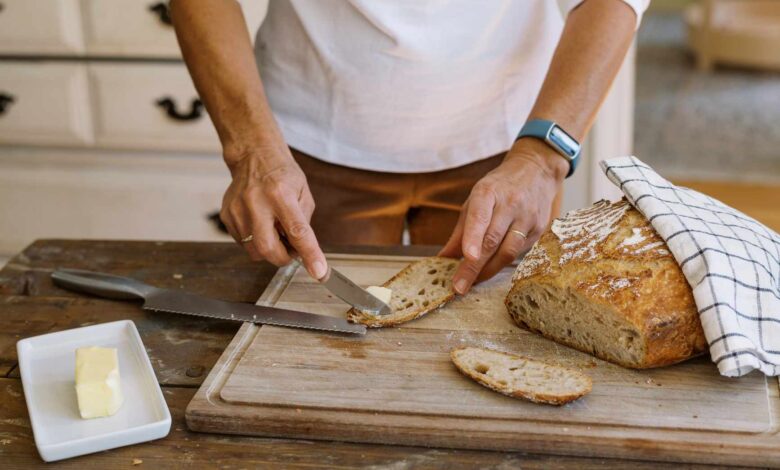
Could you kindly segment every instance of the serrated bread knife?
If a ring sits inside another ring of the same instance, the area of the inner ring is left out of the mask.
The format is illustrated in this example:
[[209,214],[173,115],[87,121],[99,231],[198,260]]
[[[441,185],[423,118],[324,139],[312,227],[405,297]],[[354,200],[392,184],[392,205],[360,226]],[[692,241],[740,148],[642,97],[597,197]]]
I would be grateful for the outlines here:
[[143,309],[192,315],[220,319],[288,327],[303,328],[357,334],[365,334],[366,326],[349,323],[344,319],[272,307],[216,300],[177,290],[157,288],[131,278],[77,269],[58,269],[50,275],[56,285],[71,290],[117,300],[144,300]]

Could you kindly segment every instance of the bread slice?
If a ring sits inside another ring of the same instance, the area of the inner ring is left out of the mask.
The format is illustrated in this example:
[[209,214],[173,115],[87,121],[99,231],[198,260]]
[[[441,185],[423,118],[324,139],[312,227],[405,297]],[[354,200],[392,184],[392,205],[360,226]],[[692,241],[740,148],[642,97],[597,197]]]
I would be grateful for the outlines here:
[[359,311],[353,308],[347,312],[347,319],[352,322],[363,324],[369,327],[384,327],[397,325],[420,317],[442,306],[454,297],[451,281],[458,263],[456,259],[440,257],[429,257],[410,264],[381,286],[393,289],[390,304],[393,313],[381,316]]
[[609,361],[631,368],[650,368],[676,363],[706,351],[706,342],[691,290],[679,266],[647,219],[625,200],[616,202],[600,201],[592,206],[570,212],[553,223],[519,265],[513,278],[513,285],[505,301],[510,314],[518,325],[554,340]]
[[466,347],[451,350],[451,358],[456,367],[464,374],[486,387],[511,397],[524,399],[537,403],[556,405],[562,405],[577,399],[590,392],[592,388],[592,380],[586,375],[576,370],[549,364],[515,355],[477,347]]

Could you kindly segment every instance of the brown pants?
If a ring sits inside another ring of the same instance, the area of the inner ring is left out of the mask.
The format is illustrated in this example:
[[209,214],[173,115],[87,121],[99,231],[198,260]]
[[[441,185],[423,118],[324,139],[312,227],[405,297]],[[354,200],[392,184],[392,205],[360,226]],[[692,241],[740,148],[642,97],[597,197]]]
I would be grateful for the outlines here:
[[293,155],[305,174],[316,205],[312,220],[312,226],[320,243],[332,245],[346,244],[381,245],[401,244],[404,227],[408,227],[412,244],[443,245],[451,234],[458,220],[460,209],[476,182],[502,162],[503,154],[460,167],[436,172],[403,174],[378,172],[355,169],[325,162],[291,149]]
[[399,245],[406,224],[413,244],[430,245],[443,245],[448,239],[458,220],[460,209],[477,181],[500,163],[503,155],[498,156],[453,169],[428,173],[387,173],[354,169],[318,160],[293,149],[292,153],[306,176],[316,205],[311,223],[320,243],[335,245]]

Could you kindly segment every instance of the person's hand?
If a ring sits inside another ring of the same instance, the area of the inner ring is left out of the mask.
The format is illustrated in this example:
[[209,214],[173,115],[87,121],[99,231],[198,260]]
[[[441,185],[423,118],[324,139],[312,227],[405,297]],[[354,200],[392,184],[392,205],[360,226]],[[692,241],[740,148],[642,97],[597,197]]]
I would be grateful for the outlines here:
[[[327,263],[310,224],[315,205],[303,172],[288,153],[287,158],[270,158],[257,155],[249,155],[230,165],[232,181],[224,196],[220,216],[232,237],[245,248],[252,260],[266,260],[277,266],[289,264],[292,254],[288,250],[280,237],[280,231],[295,251],[300,255],[307,270],[312,277],[319,279],[325,276],[327,271]],[[251,240],[242,242],[251,236]]]
[[460,217],[452,235],[439,255],[457,258],[464,257],[453,278],[453,285],[457,293],[465,294],[474,283],[490,278],[532,246],[546,228],[550,218],[552,202],[568,170],[568,162],[542,142],[529,139],[520,139],[508,153],[501,165],[486,175],[476,183],[461,210]]

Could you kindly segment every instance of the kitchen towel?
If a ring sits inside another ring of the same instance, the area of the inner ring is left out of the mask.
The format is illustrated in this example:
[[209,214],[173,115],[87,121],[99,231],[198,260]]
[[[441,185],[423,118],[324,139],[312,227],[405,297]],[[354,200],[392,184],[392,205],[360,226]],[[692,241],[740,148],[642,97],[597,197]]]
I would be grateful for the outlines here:
[[757,368],[770,377],[780,374],[780,235],[754,219],[702,193],[672,184],[634,156],[607,160],[600,163],[607,177],[622,190],[629,202],[647,218],[669,247],[691,287],[713,361],[722,375],[732,377],[742,376]]

